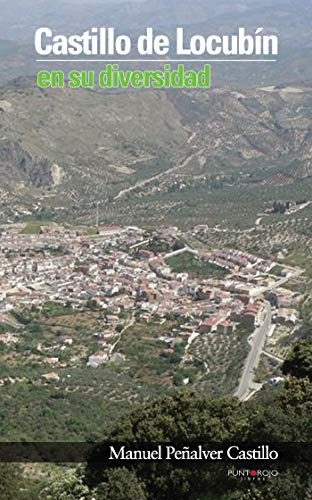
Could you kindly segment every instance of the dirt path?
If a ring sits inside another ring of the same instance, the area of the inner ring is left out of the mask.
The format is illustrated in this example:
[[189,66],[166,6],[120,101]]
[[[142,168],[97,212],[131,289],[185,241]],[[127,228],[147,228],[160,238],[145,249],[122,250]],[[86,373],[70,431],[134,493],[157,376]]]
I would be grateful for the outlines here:
[[144,180],[137,183],[132,186],[121,191],[114,197],[114,200],[117,200],[121,198],[126,194],[138,188],[139,187],[143,187],[156,180],[158,180],[167,175],[170,175],[178,170],[183,168],[189,164],[195,157],[200,155],[202,154],[204,150],[202,149],[195,153],[194,153],[188,157],[180,164],[172,168],[158,174],[150,178]]

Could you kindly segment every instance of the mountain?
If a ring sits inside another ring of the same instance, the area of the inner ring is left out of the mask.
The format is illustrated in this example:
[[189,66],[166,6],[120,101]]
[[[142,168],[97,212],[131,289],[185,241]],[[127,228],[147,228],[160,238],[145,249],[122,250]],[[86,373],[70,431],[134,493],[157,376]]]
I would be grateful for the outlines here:
[[195,207],[188,209],[192,221],[197,210],[199,220],[209,209],[209,195],[213,206],[223,203],[223,192],[233,198],[242,188],[246,194],[261,187],[262,208],[279,194],[275,191],[284,190],[279,196],[285,197],[296,189],[304,196],[311,186],[312,162],[312,87],[294,86],[267,87],[243,91],[216,89],[205,92],[197,91],[145,91],[114,94],[76,89],[40,90],[30,78],[16,80],[0,90],[0,164],[2,221],[49,210],[53,212],[53,218],[66,217],[89,221],[96,202],[101,201],[105,220],[145,221],[164,208],[163,217],[171,222],[182,208],[181,221],[189,220],[182,214],[189,200],[194,201],[194,196],[202,196]]

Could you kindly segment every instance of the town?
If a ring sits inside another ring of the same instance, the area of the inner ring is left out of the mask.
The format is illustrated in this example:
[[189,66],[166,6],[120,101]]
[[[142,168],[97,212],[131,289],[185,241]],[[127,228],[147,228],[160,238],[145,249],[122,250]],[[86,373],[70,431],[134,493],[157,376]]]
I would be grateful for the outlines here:
[[[198,250],[188,243],[188,233],[183,233],[174,226],[151,232],[135,227],[100,227],[88,233],[85,228],[67,228],[53,224],[34,231],[28,231],[20,225],[3,226],[0,239],[0,274],[1,280],[0,303],[0,325],[7,325],[0,337],[0,343],[17,348],[25,326],[20,318],[35,311],[37,315],[45,313],[48,307],[64,308],[75,314],[96,311],[100,319],[92,331],[94,349],[87,357],[83,350],[69,361],[78,360],[91,369],[109,363],[127,363],[127,353],[122,347],[122,341],[136,324],[144,323],[146,327],[146,338],[151,324],[156,322],[159,326],[157,341],[163,345],[160,355],[164,357],[175,354],[178,346],[180,364],[202,363],[206,375],[215,369],[207,356],[211,345],[222,351],[222,341],[229,342],[228,357],[236,357],[235,346],[231,342],[235,333],[237,343],[244,342],[247,352],[238,371],[240,382],[236,395],[242,399],[249,397],[257,387],[255,373],[266,342],[278,328],[286,328],[287,332],[293,331],[299,323],[299,306],[302,296],[284,287],[289,279],[301,276],[301,268],[283,267],[272,261],[240,250],[225,248]],[[38,342],[35,349],[36,355],[45,354],[43,363],[52,368],[41,375],[45,381],[60,381],[59,369],[68,366],[68,361],[62,361],[59,355],[78,342],[62,322],[62,327],[65,332],[50,343]],[[282,362],[278,352],[267,350],[266,355]],[[184,385],[191,382],[187,374],[181,378]],[[87,340],[86,334],[79,339],[82,347]],[[240,339],[240,328],[249,334]]]

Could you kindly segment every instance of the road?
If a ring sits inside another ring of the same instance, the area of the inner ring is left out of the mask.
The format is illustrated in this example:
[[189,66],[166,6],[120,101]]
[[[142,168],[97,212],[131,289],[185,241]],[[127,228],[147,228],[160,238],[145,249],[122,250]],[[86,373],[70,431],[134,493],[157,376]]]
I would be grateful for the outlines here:
[[[254,382],[255,370],[258,366],[261,354],[262,354],[266,338],[270,331],[272,325],[271,323],[272,313],[270,304],[265,301],[265,308],[261,324],[254,332],[251,338],[251,348],[245,362],[243,371],[240,380],[238,388],[234,395],[241,400],[248,400],[252,395],[254,393],[261,388],[263,384],[258,384]],[[290,271],[288,276],[278,279],[271,285],[265,288],[259,288],[251,294],[253,298],[262,297],[265,292],[271,291],[286,284],[289,280],[300,276],[304,271],[303,269],[284,266]],[[178,253],[185,251],[191,251],[199,256],[205,253],[204,251],[190,249],[188,245],[188,240],[184,237],[184,242],[187,246]],[[166,257],[170,257],[169,253]],[[273,276],[276,280],[276,276]]]
[[[253,293],[251,293],[252,297],[256,297],[261,296],[266,292],[268,292],[280,287],[284,285],[290,280],[298,277],[305,272],[304,269],[294,268],[287,267],[292,271],[292,274],[291,274],[286,277],[280,279],[273,284],[265,288],[261,289],[258,290]],[[271,275],[269,275],[275,278],[277,278]]]
[[114,344],[111,345],[109,353],[109,357],[111,357],[113,353],[113,352],[120,341],[125,331],[129,328],[135,323],[135,319],[133,315],[132,316],[129,322],[127,322],[123,329],[120,333],[117,340]]
[[251,342],[251,348],[245,363],[242,375],[240,381],[238,389],[234,395],[241,400],[246,399],[253,388],[254,370],[258,365],[261,353],[264,346],[266,337],[271,327],[271,319],[272,315],[270,303],[265,304],[264,318],[261,325],[256,329],[253,335]]
[[165,176],[170,175],[180,169],[182,169],[188,165],[194,158],[201,155],[205,151],[202,149],[187,157],[183,162],[179,164],[174,167],[164,171],[154,176],[139,182],[130,187],[123,190],[118,193],[114,198],[114,200],[118,200],[126,194],[140,187],[141,188],[156,180],[158,180]]
[[263,350],[262,353],[267,356],[271,358],[280,363],[282,363],[286,360],[285,359],[277,356],[267,351]]
[[164,260],[184,253],[190,253],[194,255],[199,255],[199,252],[196,250],[194,250],[188,246],[186,246],[181,249],[168,253],[164,256]]

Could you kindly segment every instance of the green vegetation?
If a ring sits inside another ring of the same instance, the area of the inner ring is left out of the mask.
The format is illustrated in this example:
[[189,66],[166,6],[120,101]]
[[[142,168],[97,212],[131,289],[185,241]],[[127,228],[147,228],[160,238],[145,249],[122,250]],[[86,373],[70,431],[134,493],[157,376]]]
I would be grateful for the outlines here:
[[41,234],[41,227],[39,224],[33,223],[27,223],[27,224],[22,231],[22,234],[31,235],[37,235]]
[[20,466],[16,464],[12,464],[0,463],[0,496],[1,500],[13,500],[14,498],[18,498],[20,489],[23,483],[22,471]]
[[149,242],[147,246],[145,246],[146,249],[155,253],[162,253],[169,252],[171,247],[160,238],[156,236],[154,236]]
[[[180,361],[184,348],[178,345],[169,358],[159,356],[167,347],[165,343],[158,340],[158,335],[166,333],[173,323],[164,324],[162,328],[157,323],[148,325],[144,322],[133,326],[121,340],[118,351],[126,354],[126,363],[120,365],[108,363],[96,369],[86,366],[89,356],[101,349],[94,334],[103,330],[104,315],[102,311],[87,309],[83,312],[75,311],[68,305],[47,302],[41,310],[36,308],[15,312],[15,318],[24,325],[24,329],[18,331],[19,340],[17,344],[8,346],[0,343],[0,378],[4,384],[0,385],[1,409],[1,433],[17,441],[23,439],[30,440],[34,439],[43,441],[71,439],[75,440],[98,439],[113,420],[128,411],[135,405],[173,390],[173,374],[180,369]],[[58,381],[46,381],[42,376],[55,371],[59,377]],[[116,326],[116,335],[123,327],[123,323],[127,318],[122,319],[121,314],[120,321]],[[70,346],[63,343],[63,337],[71,338],[73,342]]]
[[[169,335],[168,334],[176,324],[172,321],[167,321],[160,325],[159,322],[154,321],[148,324],[143,321],[138,321],[131,327],[127,331],[122,337],[118,345],[118,351],[124,354],[127,360],[128,373],[133,379],[141,382],[154,383],[168,389],[172,386],[172,379],[179,368],[184,352],[184,345],[180,338],[173,349],[168,346],[160,337]],[[174,341],[178,340],[172,337]]]
[[[103,326],[107,312],[87,307],[82,311],[73,310],[70,304],[47,302],[41,307],[14,311],[14,317],[23,327],[16,332],[11,326],[7,328],[18,337],[18,343],[8,345],[0,343],[0,392],[2,400],[1,415],[1,432],[15,440],[26,439],[48,440],[63,439],[85,440],[91,437],[98,439],[112,421],[128,411],[134,406],[159,396],[173,393],[186,383],[202,393],[229,394],[235,388],[248,347],[246,340],[249,333],[239,328],[232,334],[209,334],[209,346],[204,345],[205,334],[198,337],[185,356],[186,337],[180,327],[181,321],[173,317],[163,322],[138,320],[121,334],[115,351],[125,355],[125,361],[118,364],[108,362],[95,369],[87,366],[88,357],[101,349],[96,335],[106,329],[117,336],[108,339],[109,346],[115,342],[129,320],[128,314],[119,314],[119,319],[114,326]],[[59,379],[46,381],[43,376],[51,372],[56,373]],[[64,338],[71,339],[69,344],[64,342]]]
[[192,344],[189,350],[195,361],[202,363],[203,376],[198,378],[194,383],[195,388],[202,393],[207,393],[217,396],[231,394],[237,385],[249,348],[247,339],[252,332],[252,330],[240,324],[233,333],[225,333],[211,332],[207,335],[199,335]]
[[227,273],[227,271],[215,265],[203,262],[200,258],[188,252],[184,252],[184,253],[171,257],[167,259],[167,263],[175,273],[180,273],[187,272],[191,277],[196,278],[208,279],[211,278],[222,279]]
[[309,339],[302,340],[296,344],[294,346],[288,358],[284,363],[282,369],[285,374],[289,374],[292,376],[300,378],[307,377],[312,381],[312,338],[307,338]]
[[[263,390],[259,397],[248,403],[241,403],[234,399],[215,399],[184,392],[173,397],[167,397],[147,405],[123,418],[105,438],[109,442],[113,441],[131,443],[147,442],[151,443],[164,442],[192,444],[198,442],[204,443],[217,442],[221,443],[232,442],[295,442],[308,443],[312,432],[310,413],[312,398],[312,383],[306,378],[290,378],[280,392]],[[114,477],[117,484],[126,483],[130,472],[136,476],[132,479],[142,487],[144,494],[142,498],[161,500],[169,498],[180,500],[194,500],[199,498],[228,499],[244,499],[264,498],[274,500],[282,497],[286,500],[300,500],[304,498],[310,484],[306,464],[278,464],[274,466],[279,470],[279,476],[272,481],[240,482],[231,480],[226,474],[228,464],[181,465],[162,462],[129,464],[127,472],[117,468],[113,473],[99,465],[102,448],[98,447],[88,464],[84,474],[79,476],[94,495],[94,487],[104,492]],[[112,498],[119,499],[118,492]],[[303,356],[301,362],[307,363]]]
[[105,480],[100,483],[93,491],[95,499],[116,500],[146,500],[148,499],[144,482],[139,479],[134,471],[131,471],[125,468],[118,468],[108,471],[105,475]]
[[[267,387],[250,401],[244,404],[233,398],[213,398],[185,391],[157,399],[125,415],[109,429],[102,429],[102,440],[110,442],[140,443],[186,443],[191,447],[197,443],[226,443],[230,442],[269,443],[309,443],[312,430],[311,412],[312,396],[312,382],[306,375],[306,366],[311,373],[311,348],[312,342],[311,338],[304,345],[300,342],[288,359],[292,374],[296,369],[296,377],[290,377],[278,390]],[[86,467],[71,468],[40,479],[40,489],[37,480],[25,479],[18,468],[7,465],[0,466],[1,500],[25,500],[37,498],[41,500],[75,500],[79,498],[85,500],[127,500],[163,500],[169,498],[180,500],[210,499],[217,500],[239,499],[251,500],[255,498],[273,500],[280,498],[287,500],[300,500],[307,497],[310,486],[308,470],[309,465],[301,462],[286,464],[279,463],[274,466],[280,473],[273,481],[240,482],[227,477],[228,464],[207,462],[186,464],[162,462],[143,462],[129,463],[126,468],[108,468],[101,463],[102,446],[98,446],[89,458]],[[99,419],[103,416],[104,407],[96,406]],[[51,401],[52,405],[56,403],[56,399]]]
[[284,268],[282,266],[278,265],[274,266],[270,271],[270,275],[271,274],[278,277],[282,275],[281,274]]
[[263,354],[262,354],[260,358],[259,364],[256,370],[255,371],[255,376],[254,381],[257,383],[266,383],[269,378],[275,376],[279,376],[280,374],[279,366],[279,362]]
[[[243,229],[252,227],[258,218],[263,218],[261,224],[290,221],[294,217],[305,217],[310,210],[309,206],[295,214],[269,214],[275,200],[311,200],[311,168],[306,162],[306,148],[310,147],[310,135],[298,145],[294,137],[311,127],[311,91],[303,86],[300,92],[287,92],[287,101],[283,99],[284,90],[280,88],[265,92],[260,89],[247,90],[243,99],[229,89],[222,92],[222,104],[217,91],[213,90],[206,95],[196,92],[181,93],[143,92],[128,99],[124,92],[112,97],[80,90],[64,95],[46,95],[45,102],[29,78],[1,91],[1,103],[15,99],[15,114],[1,113],[1,126],[7,130],[5,143],[11,168],[8,188],[10,193],[14,193],[18,178],[24,185],[19,188],[14,213],[10,202],[3,205],[2,220],[31,221],[53,220],[89,223],[94,223],[95,202],[101,199],[100,219],[103,224],[133,225],[159,227],[161,213],[161,224],[192,228],[198,224],[219,225],[231,229]],[[83,135],[80,120],[76,121],[75,126],[65,129],[64,125],[74,115],[78,117],[84,115],[87,121],[84,128],[89,134]],[[129,128],[121,119],[125,111],[129,117],[134,117],[140,104],[140,119]],[[36,131],[36,147],[45,151],[44,158],[33,159],[34,139],[31,130]],[[54,186],[50,168],[54,165],[62,165],[56,172],[63,182]],[[45,119],[52,105],[57,118],[55,123],[47,124]],[[100,146],[96,130],[107,134],[107,146]],[[33,207],[38,195],[42,196],[45,205]],[[112,121],[109,125],[104,118],[107,112],[111,113]],[[78,194],[79,204],[72,196],[72,188]],[[21,169],[19,163],[24,154],[25,168]],[[60,149],[59,144],[60,137],[67,137]],[[33,120],[32,109],[37,109],[36,121]],[[209,126],[212,120],[216,124],[212,130]],[[189,142],[190,137],[196,137],[195,143]],[[250,124],[250,112],[255,119]],[[72,146],[75,142],[77,147],[73,153]],[[75,141],[78,133],[80,142]]]

